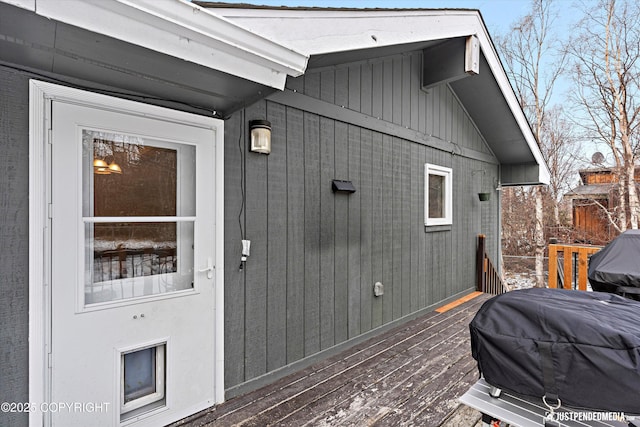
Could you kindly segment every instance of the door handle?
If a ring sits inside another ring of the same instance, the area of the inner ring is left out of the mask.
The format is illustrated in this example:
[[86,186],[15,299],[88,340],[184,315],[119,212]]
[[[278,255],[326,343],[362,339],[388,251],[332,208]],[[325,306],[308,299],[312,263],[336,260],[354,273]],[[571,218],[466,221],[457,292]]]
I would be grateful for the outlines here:
[[214,268],[211,257],[210,259],[209,257],[207,260],[207,267],[203,269],[200,269],[199,272],[205,272],[207,273],[207,277],[208,279],[212,279],[213,277]]

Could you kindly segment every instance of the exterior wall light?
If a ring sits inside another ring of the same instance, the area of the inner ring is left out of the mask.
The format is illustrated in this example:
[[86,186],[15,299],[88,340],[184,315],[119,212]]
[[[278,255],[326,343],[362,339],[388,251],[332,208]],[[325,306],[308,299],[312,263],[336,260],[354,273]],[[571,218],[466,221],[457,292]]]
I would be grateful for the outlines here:
[[271,123],[266,120],[253,120],[249,122],[251,138],[251,151],[254,152],[266,154],[270,154],[271,148]]

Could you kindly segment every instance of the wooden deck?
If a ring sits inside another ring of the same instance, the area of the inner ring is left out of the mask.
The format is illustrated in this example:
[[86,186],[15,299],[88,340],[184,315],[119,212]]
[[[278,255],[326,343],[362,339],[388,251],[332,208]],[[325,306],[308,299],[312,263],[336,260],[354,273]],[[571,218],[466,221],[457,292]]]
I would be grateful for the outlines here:
[[478,378],[476,363],[471,357],[468,325],[478,309],[490,296],[482,294],[475,298],[432,312],[362,343],[258,390],[232,399],[224,403],[173,424],[174,427],[229,426],[338,426],[395,426],[399,425],[430,426],[472,426],[477,420],[469,420],[468,408],[458,408],[457,398],[467,391]]

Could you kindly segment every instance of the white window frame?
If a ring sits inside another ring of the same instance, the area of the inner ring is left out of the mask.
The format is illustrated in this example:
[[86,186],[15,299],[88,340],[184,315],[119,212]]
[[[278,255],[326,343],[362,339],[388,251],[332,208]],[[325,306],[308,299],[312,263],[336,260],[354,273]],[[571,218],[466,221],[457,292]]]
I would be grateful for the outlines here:
[[[145,407],[150,407],[157,408],[153,404],[161,401],[165,398],[166,390],[165,378],[166,362],[166,342],[162,342],[126,351],[120,352],[120,382],[119,386],[120,392],[120,408],[121,420],[127,419],[127,414],[137,409]],[[125,403],[125,355],[131,353],[141,350],[149,349],[150,348],[156,348],[155,361],[155,380],[156,392],[146,394]]]
[[[447,167],[426,163],[425,166],[425,182],[425,226],[452,225],[452,205],[453,172],[452,169]],[[429,175],[438,175],[444,177],[444,198],[444,217],[438,218],[429,218]]]

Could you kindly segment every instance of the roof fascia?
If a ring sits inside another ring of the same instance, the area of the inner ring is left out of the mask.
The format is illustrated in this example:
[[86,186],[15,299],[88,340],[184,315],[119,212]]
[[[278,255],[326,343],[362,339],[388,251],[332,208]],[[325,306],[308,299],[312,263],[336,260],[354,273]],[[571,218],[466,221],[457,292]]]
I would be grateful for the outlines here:
[[[184,0],[86,0],[74,2],[71,8],[67,0],[35,0],[32,10],[39,15],[143,47],[278,89],[283,89],[288,75],[295,77],[301,75],[307,67],[308,56],[277,43],[196,5]],[[0,0],[12,3],[21,2],[21,7],[29,8],[31,2],[26,0]]]
[[531,152],[539,166],[538,179],[538,184],[550,185],[550,172],[528,121],[520,105],[513,89],[500,60],[494,45],[483,22],[480,14],[478,13],[479,25],[482,31],[478,31],[477,35],[479,39],[482,50],[494,76],[506,101],[509,106]]
[[11,5],[23,8],[28,10],[35,11],[35,8],[36,0],[0,0]]

